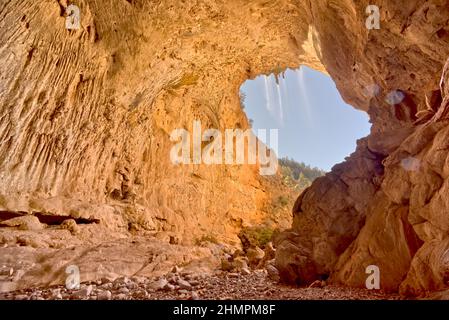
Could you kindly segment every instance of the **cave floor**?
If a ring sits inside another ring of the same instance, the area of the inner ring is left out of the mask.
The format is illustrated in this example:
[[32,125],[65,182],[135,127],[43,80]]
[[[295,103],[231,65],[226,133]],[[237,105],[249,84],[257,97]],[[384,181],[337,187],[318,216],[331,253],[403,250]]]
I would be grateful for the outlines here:
[[[221,244],[209,243],[206,247],[173,245],[166,234],[144,234],[134,235],[113,232],[96,224],[79,226],[76,234],[59,227],[48,227],[41,230],[20,230],[16,228],[0,228],[0,300],[62,300],[71,299],[94,300],[231,300],[315,300],[323,299],[336,300],[398,300],[400,296],[371,290],[350,288],[324,284],[319,287],[303,288],[282,285],[269,276],[267,268],[246,268],[245,272],[229,272],[221,270],[223,257],[233,250]],[[67,271],[66,266],[76,266],[79,272],[81,287],[72,290],[66,289],[65,284],[70,275]]]
[[[281,285],[269,279],[263,270],[257,270],[248,275],[218,271],[208,275],[201,274],[197,275],[174,275],[172,279],[168,278],[168,283],[173,283],[172,288],[156,289],[158,281],[162,278],[129,278],[123,277],[111,282],[105,279],[98,281],[81,284],[80,290],[69,290],[62,286],[54,286],[43,289],[28,289],[0,294],[0,299],[38,300],[71,299],[94,300],[219,300],[396,300],[401,299],[398,295],[369,290],[334,286],[325,286],[321,288],[301,288]],[[175,283],[181,279],[189,283],[186,287],[181,287]]]

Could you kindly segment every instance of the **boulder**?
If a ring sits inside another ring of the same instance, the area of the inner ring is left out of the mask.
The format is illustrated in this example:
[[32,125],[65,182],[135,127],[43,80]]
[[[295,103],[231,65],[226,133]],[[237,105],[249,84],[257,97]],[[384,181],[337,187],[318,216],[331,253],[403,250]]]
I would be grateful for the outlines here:
[[45,228],[45,225],[41,223],[37,217],[32,215],[25,215],[27,216],[22,216],[10,219],[2,222],[2,224],[11,227],[17,227],[21,230],[25,230],[34,231],[41,230]]
[[251,266],[257,266],[264,257],[265,255],[265,253],[261,248],[257,247],[252,247],[254,248],[249,248],[246,253],[248,259]]

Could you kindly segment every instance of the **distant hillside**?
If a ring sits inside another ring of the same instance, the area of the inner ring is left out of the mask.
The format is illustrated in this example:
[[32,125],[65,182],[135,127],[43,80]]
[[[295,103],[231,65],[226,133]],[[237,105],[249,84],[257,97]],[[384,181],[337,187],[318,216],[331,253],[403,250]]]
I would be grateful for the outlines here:
[[290,186],[300,190],[306,188],[311,185],[314,180],[326,174],[325,171],[315,167],[311,167],[302,162],[300,163],[287,157],[279,159],[279,163],[283,177],[284,181]]

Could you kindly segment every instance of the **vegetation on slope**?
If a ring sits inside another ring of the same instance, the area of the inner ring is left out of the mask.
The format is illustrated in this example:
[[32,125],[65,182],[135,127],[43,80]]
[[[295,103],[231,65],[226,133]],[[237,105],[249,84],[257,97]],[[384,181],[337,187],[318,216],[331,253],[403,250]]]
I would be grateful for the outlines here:
[[302,190],[310,186],[314,180],[320,177],[325,175],[326,172],[318,168],[309,166],[302,162],[300,163],[287,157],[279,159],[280,170],[285,183],[289,186],[297,190]]

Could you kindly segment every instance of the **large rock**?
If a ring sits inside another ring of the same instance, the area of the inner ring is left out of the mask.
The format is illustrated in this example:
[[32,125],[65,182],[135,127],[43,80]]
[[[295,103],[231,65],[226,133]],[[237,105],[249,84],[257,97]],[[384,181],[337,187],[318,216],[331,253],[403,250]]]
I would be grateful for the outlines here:
[[[381,84],[378,96],[366,96],[373,125],[371,136],[358,142],[357,150],[343,164],[335,166],[331,173],[317,181],[299,197],[293,210],[294,218],[292,229],[279,237],[276,264],[284,281],[300,284],[309,284],[317,279],[328,278],[332,282],[364,288],[367,277],[366,268],[371,265],[379,266],[382,289],[410,295],[422,295],[433,290],[442,290],[448,287],[447,274],[448,264],[446,255],[448,231],[448,189],[449,184],[448,153],[449,98],[448,93],[448,37],[444,36],[449,17],[449,8],[436,1],[419,4],[413,1],[406,4],[382,1],[381,12],[384,16],[379,32],[357,30],[358,20],[351,15],[362,12],[362,2],[355,6],[350,0],[331,5],[335,22],[341,17],[346,23],[317,23],[321,41],[322,60],[345,97],[352,96],[345,90],[352,81],[338,82],[343,77],[362,77],[369,74],[373,84]],[[402,89],[404,99],[390,106],[385,100],[393,96],[389,93]],[[311,8],[323,19],[330,15],[317,0]],[[422,65],[417,59],[435,59],[436,64],[431,67]],[[427,108],[430,115],[418,121],[417,113]],[[348,72],[350,61],[345,54],[354,58],[353,73]],[[352,40],[344,42],[341,34],[347,35]],[[439,48],[443,54],[433,54],[435,48]],[[405,29],[399,28],[405,20],[407,25]],[[376,70],[374,74],[365,68]],[[340,59],[331,59],[339,54]],[[433,40],[437,46],[431,48]],[[405,51],[400,48],[414,48]],[[392,16],[386,12],[396,12]]]
[[[91,244],[81,243],[76,246],[68,244],[63,248],[41,248],[37,249],[23,246],[0,248],[0,266],[15,270],[14,279],[10,279],[9,274],[5,276],[0,275],[0,292],[53,285],[65,285],[68,278],[74,271],[79,270],[80,282],[93,282],[103,279],[121,279],[120,284],[129,288],[134,287],[129,279],[131,277],[160,277],[166,274],[176,265],[183,264],[185,270],[196,273],[206,273],[217,268],[218,262],[212,255],[209,249],[203,248],[172,245],[144,237],[133,237]],[[147,285],[155,290],[164,288],[168,282],[163,278]],[[111,290],[109,284],[103,289]]]
[[[192,131],[194,119],[202,121],[202,129],[249,128],[248,121],[241,109],[237,87],[246,79],[271,70],[276,66],[298,66],[301,61],[324,71],[316,56],[307,54],[300,45],[308,38],[306,21],[298,22],[297,14],[290,14],[290,4],[280,9],[254,3],[246,3],[243,11],[239,2],[197,1],[181,2],[172,0],[156,5],[150,0],[116,1],[109,5],[89,0],[76,1],[81,11],[81,27],[77,30],[66,30],[66,1],[26,1],[22,3],[8,2],[1,5],[0,92],[0,211],[23,212],[40,212],[77,218],[95,218],[111,228],[173,232],[181,243],[193,243],[205,237],[239,245],[238,233],[242,225],[258,224],[269,216],[266,209],[272,201],[269,180],[260,177],[258,165],[233,166],[179,165],[170,162],[170,150],[176,144],[169,139],[173,130],[184,128]],[[287,25],[294,29],[292,36],[284,30]],[[302,7],[292,10],[298,13],[304,11]],[[257,52],[255,59],[247,58]]]
[[[430,291],[442,290],[448,287],[448,274],[447,239],[449,230],[448,203],[449,182],[448,177],[449,120],[445,111],[448,107],[444,84],[449,80],[446,68],[443,72],[441,94],[443,99],[437,113],[427,122],[416,127],[411,134],[378,164],[381,169],[364,183],[375,185],[378,180],[378,186],[368,199],[364,198],[367,193],[360,190],[344,199],[340,197],[352,187],[354,183],[336,184],[334,176],[339,173],[338,166],[327,176],[316,183],[299,198],[294,210],[294,219],[293,230],[281,237],[276,261],[284,281],[309,284],[312,280],[330,276],[331,282],[354,286],[364,287],[367,277],[366,268],[371,265],[377,265],[381,273],[381,288],[390,291],[400,290],[403,295],[424,295]],[[322,185],[327,185],[330,190],[339,188],[338,195],[320,202],[308,194],[321,196]],[[353,219],[344,223],[344,232],[333,238],[337,220],[346,217],[353,211]],[[356,200],[365,199],[361,210],[357,208],[360,204],[347,206],[343,211],[338,212],[344,203],[348,204],[352,199]],[[360,153],[360,144],[358,149],[344,165],[350,164]],[[351,174],[353,168],[344,171],[340,177]],[[325,234],[329,235],[327,239],[318,240]]]
[[250,265],[256,267],[263,259],[265,255],[265,253],[261,248],[257,247],[253,247],[248,249],[246,254]]

